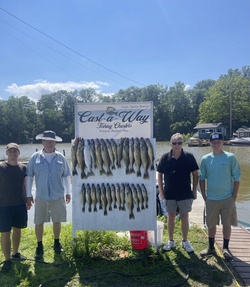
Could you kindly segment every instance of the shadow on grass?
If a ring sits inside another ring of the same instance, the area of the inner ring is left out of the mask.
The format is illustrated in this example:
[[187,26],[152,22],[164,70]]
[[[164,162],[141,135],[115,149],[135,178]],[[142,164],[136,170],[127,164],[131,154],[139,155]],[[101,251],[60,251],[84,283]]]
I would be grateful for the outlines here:
[[[177,248],[169,252],[164,252],[160,247],[156,254],[150,249],[140,251],[134,250],[129,258],[118,259],[112,258],[107,259],[98,257],[84,258],[73,258],[71,260],[64,254],[54,256],[54,262],[46,264],[41,261],[30,262],[28,261],[14,262],[13,267],[9,275],[11,280],[2,281],[1,286],[40,286],[43,282],[43,286],[55,287],[64,286],[129,286],[133,287],[138,286],[218,286],[232,286],[233,280],[223,268],[222,260],[219,256],[214,256],[202,259],[195,253],[189,254],[182,250]],[[34,272],[31,271],[34,267]]]
[[129,258],[115,260],[99,259],[82,261],[76,263],[76,268],[78,275],[83,277],[79,279],[80,286],[160,286],[215,286],[231,286],[232,280],[224,270],[218,267],[218,261],[222,260],[216,256],[213,259],[209,258],[201,259],[196,253],[190,254],[185,254],[177,249],[177,250],[171,252],[175,258],[173,263],[169,257],[169,253],[164,253],[161,251],[156,255],[149,255],[144,251],[133,251],[133,258]]
[[[159,246],[157,254],[151,246],[144,250],[132,250],[130,241],[120,238],[113,232],[79,232],[75,247],[72,245],[71,230],[71,225],[65,226],[62,232],[62,244],[66,251],[58,255],[54,255],[52,231],[47,232],[47,240],[45,240],[45,252],[44,259],[50,264],[28,261],[14,262],[12,270],[6,275],[0,275],[0,286],[30,286],[34,287],[43,286],[49,287],[72,286],[112,286],[116,287],[157,286],[190,286],[194,287],[201,286],[227,286],[234,287],[238,286],[234,281],[231,275],[226,270],[221,258],[217,256],[201,259],[199,253],[204,247],[204,243],[195,241],[192,242],[195,252],[189,255],[178,243],[176,249],[166,252]],[[25,241],[25,254],[34,257],[33,251],[36,247],[35,238],[32,238],[29,242]],[[193,240],[203,241],[207,240],[199,229],[192,228],[190,234]],[[119,258],[120,250],[124,255],[127,251],[127,257]],[[176,242],[180,242],[181,237],[176,236]],[[187,282],[185,281],[189,272],[189,278]],[[63,277],[63,281],[58,279]]]

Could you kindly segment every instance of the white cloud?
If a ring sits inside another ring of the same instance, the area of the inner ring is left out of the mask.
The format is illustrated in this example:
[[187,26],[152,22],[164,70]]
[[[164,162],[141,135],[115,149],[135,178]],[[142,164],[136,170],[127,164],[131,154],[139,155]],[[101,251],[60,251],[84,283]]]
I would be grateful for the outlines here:
[[96,82],[74,82],[70,81],[63,83],[51,83],[45,80],[38,79],[40,80],[35,80],[33,84],[18,86],[18,85],[14,83],[6,88],[5,90],[8,92],[12,95],[17,97],[26,96],[32,100],[36,102],[40,99],[41,95],[48,94],[62,90],[70,91],[84,89],[92,88],[96,90],[100,90],[102,84],[103,85],[108,86],[108,83]]
[[192,87],[188,84],[187,84],[184,89],[185,91],[191,88]]
[[102,93],[103,96],[111,97],[116,93]]
[[96,81],[96,83],[102,85],[107,86],[111,86],[106,82]]

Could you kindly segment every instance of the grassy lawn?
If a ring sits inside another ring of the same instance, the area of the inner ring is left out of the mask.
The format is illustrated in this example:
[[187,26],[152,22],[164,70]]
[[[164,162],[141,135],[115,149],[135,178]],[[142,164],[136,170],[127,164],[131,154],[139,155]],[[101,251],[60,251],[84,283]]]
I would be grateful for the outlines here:
[[[52,287],[67,286],[118,286],[122,287],[133,286],[229,286],[242,286],[242,283],[232,268],[231,264],[227,263],[218,255],[203,259],[200,258],[199,252],[207,246],[207,237],[204,231],[200,228],[194,226],[190,228],[189,239],[195,250],[194,254],[189,254],[179,245],[182,238],[181,233],[180,222],[176,221],[175,239],[176,243],[176,249],[169,252],[164,252],[161,246],[156,254],[152,246],[144,250],[138,250],[132,249],[130,241],[127,237],[121,237],[117,236],[115,231],[78,231],[76,244],[73,248],[72,239],[72,224],[62,225],[61,242],[66,251],[63,254],[55,255],[53,249],[53,233],[51,225],[46,226],[44,233],[44,262],[35,262],[34,257],[36,246],[36,239],[34,229],[30,228],[23,230],[21,243],[19,252],[31,260],[19,261],[15,260],[12,270],[6,274],[0,273],[0,286],[29,286],[33,287],[44,286]],[[167,231],[164,227],[163,242],[167,241]],[[2,252],[0,254],[0,263],[4,260]],[[188,282],[184,283],[188,276],[189,276]],[[52,281],[47,280],[58,278]]]

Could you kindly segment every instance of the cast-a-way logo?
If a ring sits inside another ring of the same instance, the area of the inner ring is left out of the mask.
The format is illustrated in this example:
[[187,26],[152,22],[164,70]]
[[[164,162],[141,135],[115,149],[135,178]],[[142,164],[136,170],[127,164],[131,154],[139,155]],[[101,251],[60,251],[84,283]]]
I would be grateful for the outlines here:
[[135,121],[140,123],[141,124],[147,123],[149,118],[149,115],[143,115],[144,109],[136,110],[117,110],[113,107],[107,107],[106,111],[84,111],[78,112],[79,117],[79,121],[82,123],[99,122],[111,122],[119,120],[121,120],[123,123],[128,122],[130,123]]

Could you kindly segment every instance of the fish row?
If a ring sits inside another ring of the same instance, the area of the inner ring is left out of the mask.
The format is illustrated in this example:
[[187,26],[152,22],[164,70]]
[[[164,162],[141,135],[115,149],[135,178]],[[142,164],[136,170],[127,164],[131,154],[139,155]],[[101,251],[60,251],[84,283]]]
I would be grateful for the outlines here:
[[[141,165],[144,169],[143,179],[149,179],[148,169],[155,170],[154,163],[154,152],[152,144],[148,138],[122,138],[116,141],[113,139],[85,139],[77,137],[73,140],[71,149],[72,165],[72,175],[78,175],[76,168],[77,164],[81,172],[81,179],[87,178],[90,176],[94,176],[93,168],[98,168],[100,171],[100,175],[106,174],[108,176],[113,176],[112,170],[118,168],[122,168],[121,162],[123,161],[125,165],[125,173],[128,174],[136,173],[137,177],[142,176],[141,171]],[[102,167],[105,166],[106,170]],[[136,170],[135,172],[134,166]]]
[[93,211],[97,213],[97,205],[99,205],[99,210],[104,210],[104,216],[107,216],[107,209],[112,212],[112,208],[117,209],[120,211],[126,211],[126,204],[129,211],[129,219],[135,219],[133,210],[136,205],[137,212],[140,212],[146,208],[148,208],[148,196],[146,188],[144,184],[131,184],[125,183],[117,184],[119,183],[109,185],[109,183],[96,184],[82,183],[81,194],[82,212],[85,212],[86,204],[87,203],[89,212],[92,212],[92,205],[93,207]]

